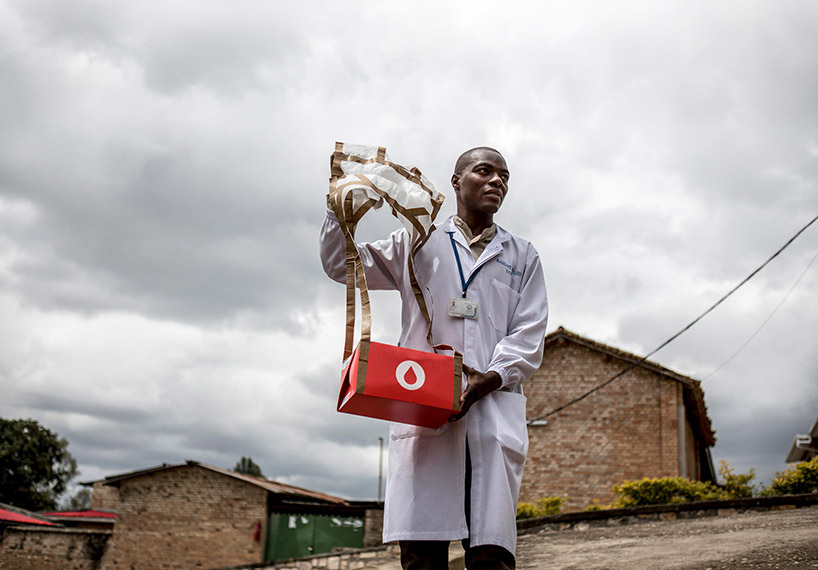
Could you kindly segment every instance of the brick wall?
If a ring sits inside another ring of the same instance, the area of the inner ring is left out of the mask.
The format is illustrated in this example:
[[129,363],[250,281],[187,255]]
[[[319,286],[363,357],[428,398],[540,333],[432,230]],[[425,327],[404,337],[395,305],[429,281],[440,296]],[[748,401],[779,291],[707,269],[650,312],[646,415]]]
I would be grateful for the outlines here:
[[382,509],[367,509],[365,515],[364,538],[364,547],[366,548],[379,546],[383,544],[382,540],[384,511]]
[[118,507],[119,497],[119,490],[117,487],[103,484],[103,481],[98,481],[93,483],[92,492],[92,496],[90,506],[91,510],[116,511]]
[[51,529],[16,527],[6,528],[0,540],[0,569],[5,570],[99,570],[111,531],[94,531],[71,529]]
[[[267,492],[263,489],[194,465],[185,465],[120,481],[118,516],[104,564],[105,570],[161,570],[199,568],[206,569],[261,562],[266,532]],[[254,541],[254,524],[262,523],[261,541]]]
[[[603,506],[613,500],[612,486],[625,480],[679,475],[678,406],[683,403],[681,385],[674,380],[641,367],[637,367],[596,393],[548,419],[547,426],[529,426],[530,447],[519,500],[529,502],[543,496],[567,496],[570,500],[565,506],[566,511],[580,510],[598,500]],[[607,380],[628,364],[610,355],[570,341],[558,340],[547,345],[542,366],[526,384],[528,418],[533,419],[565,403]]]

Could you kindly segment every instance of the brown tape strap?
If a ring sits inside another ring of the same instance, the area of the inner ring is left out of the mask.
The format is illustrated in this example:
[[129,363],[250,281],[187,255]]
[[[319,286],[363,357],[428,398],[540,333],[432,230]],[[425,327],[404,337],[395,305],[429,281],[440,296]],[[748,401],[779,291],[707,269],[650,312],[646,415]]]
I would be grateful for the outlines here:
[[462,407],[460,402],[461,392],[462,368],[462,354],[453,349],[454,351],[454,377],[455,381],[453,393],[453,404],[452,409],[455,410],[460,411]]
[[[336,142],[335,151],[331,157],[331,170],[329,204],[335,214],[345,238],[346,272],[346,329],[343,361],[350,357],[354,348],[354,332],[356,317],[356,305],[355,286],[357,282],[361,297],[361,343],[368,345],[371,338],[371,309],[362,260],[354,240],[355,230],[363,215],[375,206],[379,200],[369,198],[355,210],[352,195],[343,196],[343,191],[351,185],[368,187],[389,204],[395,217],[402,216],[408,220],[419,236],[411,246],[408,264],[410,284],[420,310],[428,325],[426,338],[427,342],[436,351],[441,347],[434,344],[432,337],[432,321],[423,293],[416,276],[414,265],[414,256],[426,242],[435,228],[433,224],[427,233],[417,217],[428,214],[434,220],[443,202],[442,196],[432,200],[432,213],[423,208],[404,208],[363,174],[355,174],[356,180],[337,186],[338,180],[346,176],[340,164],[344,161],[352,161],[363,164],[377,163],[389,166],[406,179],[420,186],[433,197],[434,191],[422,183],[419,169],[409,169],[386,160],[385,147],[379,147],[376,158],[366,159],[343,152],[343,143]],[[455,351],[456,368],[459,354]]]
[[359,344],[358,365],[358,372],[356,382],[356,393],[364,393],[365,389],[366,376],[368,365],[370,344],[370,340],[361,340]]
[[[416,168],[407,169],[401,165],[385,160],[385,147],[379,147],[377,157],[366,159],[356,155],[344,153],[343,148],[343,143],[335,142],[335,151],[331,157],[331,171],[334,176],[337,171],[337,177],[343,177],[344,175],[341,165],[341,161],[349,161],[361,164],[370,164],[375,163],[384,165],[390,167],[403,177],[421,187],[432,196],[434,195],[433,189],[425,185],[420,175],[420,171]],[[441,195],[434,203],[433,218],[444,201]]]
[[[343,360],[345,360],[351,355],[354,347],[355,307],[356,303],[355,286],[357,282],[361,297],[361,313],[362,317],[361,340],[368,342],[371,337],[371,309],[365,275],[361,258],[354,240],[355,225],[349,225],[345,220],[354,218],[352,211],[352,196],[348,194],[344,202],[344,213],[340,216],[335,212],[346,238],[346,323],[345,342]],[[374,202],[359,208],[364,212],[359,212],[361,216],[373,206]]]

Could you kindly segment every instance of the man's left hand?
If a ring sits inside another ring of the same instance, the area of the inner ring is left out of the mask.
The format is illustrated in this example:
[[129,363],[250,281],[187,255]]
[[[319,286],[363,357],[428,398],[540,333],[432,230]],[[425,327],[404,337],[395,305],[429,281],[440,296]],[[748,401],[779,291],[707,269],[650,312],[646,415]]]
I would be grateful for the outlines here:
[[452,416],[448,421],[454,421],[458,420],[466,414],[473,404],[488,394],[500,388],[502,384],[502,379],[496,371],[480,372],[471,367],[464,364],[463,369],[467,376],[467,386],[460,397],[461,411],[457,414]]

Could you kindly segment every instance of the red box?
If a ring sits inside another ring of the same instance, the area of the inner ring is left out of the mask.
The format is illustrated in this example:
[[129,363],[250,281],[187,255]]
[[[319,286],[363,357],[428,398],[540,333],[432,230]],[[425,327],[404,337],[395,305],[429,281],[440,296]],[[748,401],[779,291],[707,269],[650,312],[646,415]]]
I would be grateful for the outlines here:
[[368,341],[360,341],[343,371],[337,409],[341,412],[432,428],[439,428],[453,415],[460,411],[462,357],[445,355],[409,349]]

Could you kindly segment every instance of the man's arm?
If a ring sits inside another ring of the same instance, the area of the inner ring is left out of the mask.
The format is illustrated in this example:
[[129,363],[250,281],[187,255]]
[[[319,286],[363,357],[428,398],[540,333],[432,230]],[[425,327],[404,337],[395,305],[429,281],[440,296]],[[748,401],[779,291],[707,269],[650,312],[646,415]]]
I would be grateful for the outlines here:
[[539,255],[529,243],[529,251],[519,300],[509,326],[509,333],[496,346],[487,370],[496,372],[501,378],[503,388],[519,386],[538,369],[542,361],[544,340],[548,316],[548,303],[543,272]]
[[[405,232],[395,231],[389,238],[370,243],[356,244],[363,266],[369,289],[393,290],[399,287],[406,264],[403,258]],[[344,284],[346,280],[346,240],[334,212],[328,210],[320,232],[320,255],[325,273],[334,280]]]
[[539,256],[529,243],[530,248],[520,298],[513,316],[509,334],[497,344],[486,372],[481,372],[464,364],[462,370],[466,373],[467,385],[461,396],[461,411],[449,420],[456,421],[465,415],[473,404],[490,393],[503,387],[517,386],[532,375],[541,364],[543,352],[543,346],[548,314],[548,306],[544,278]]

